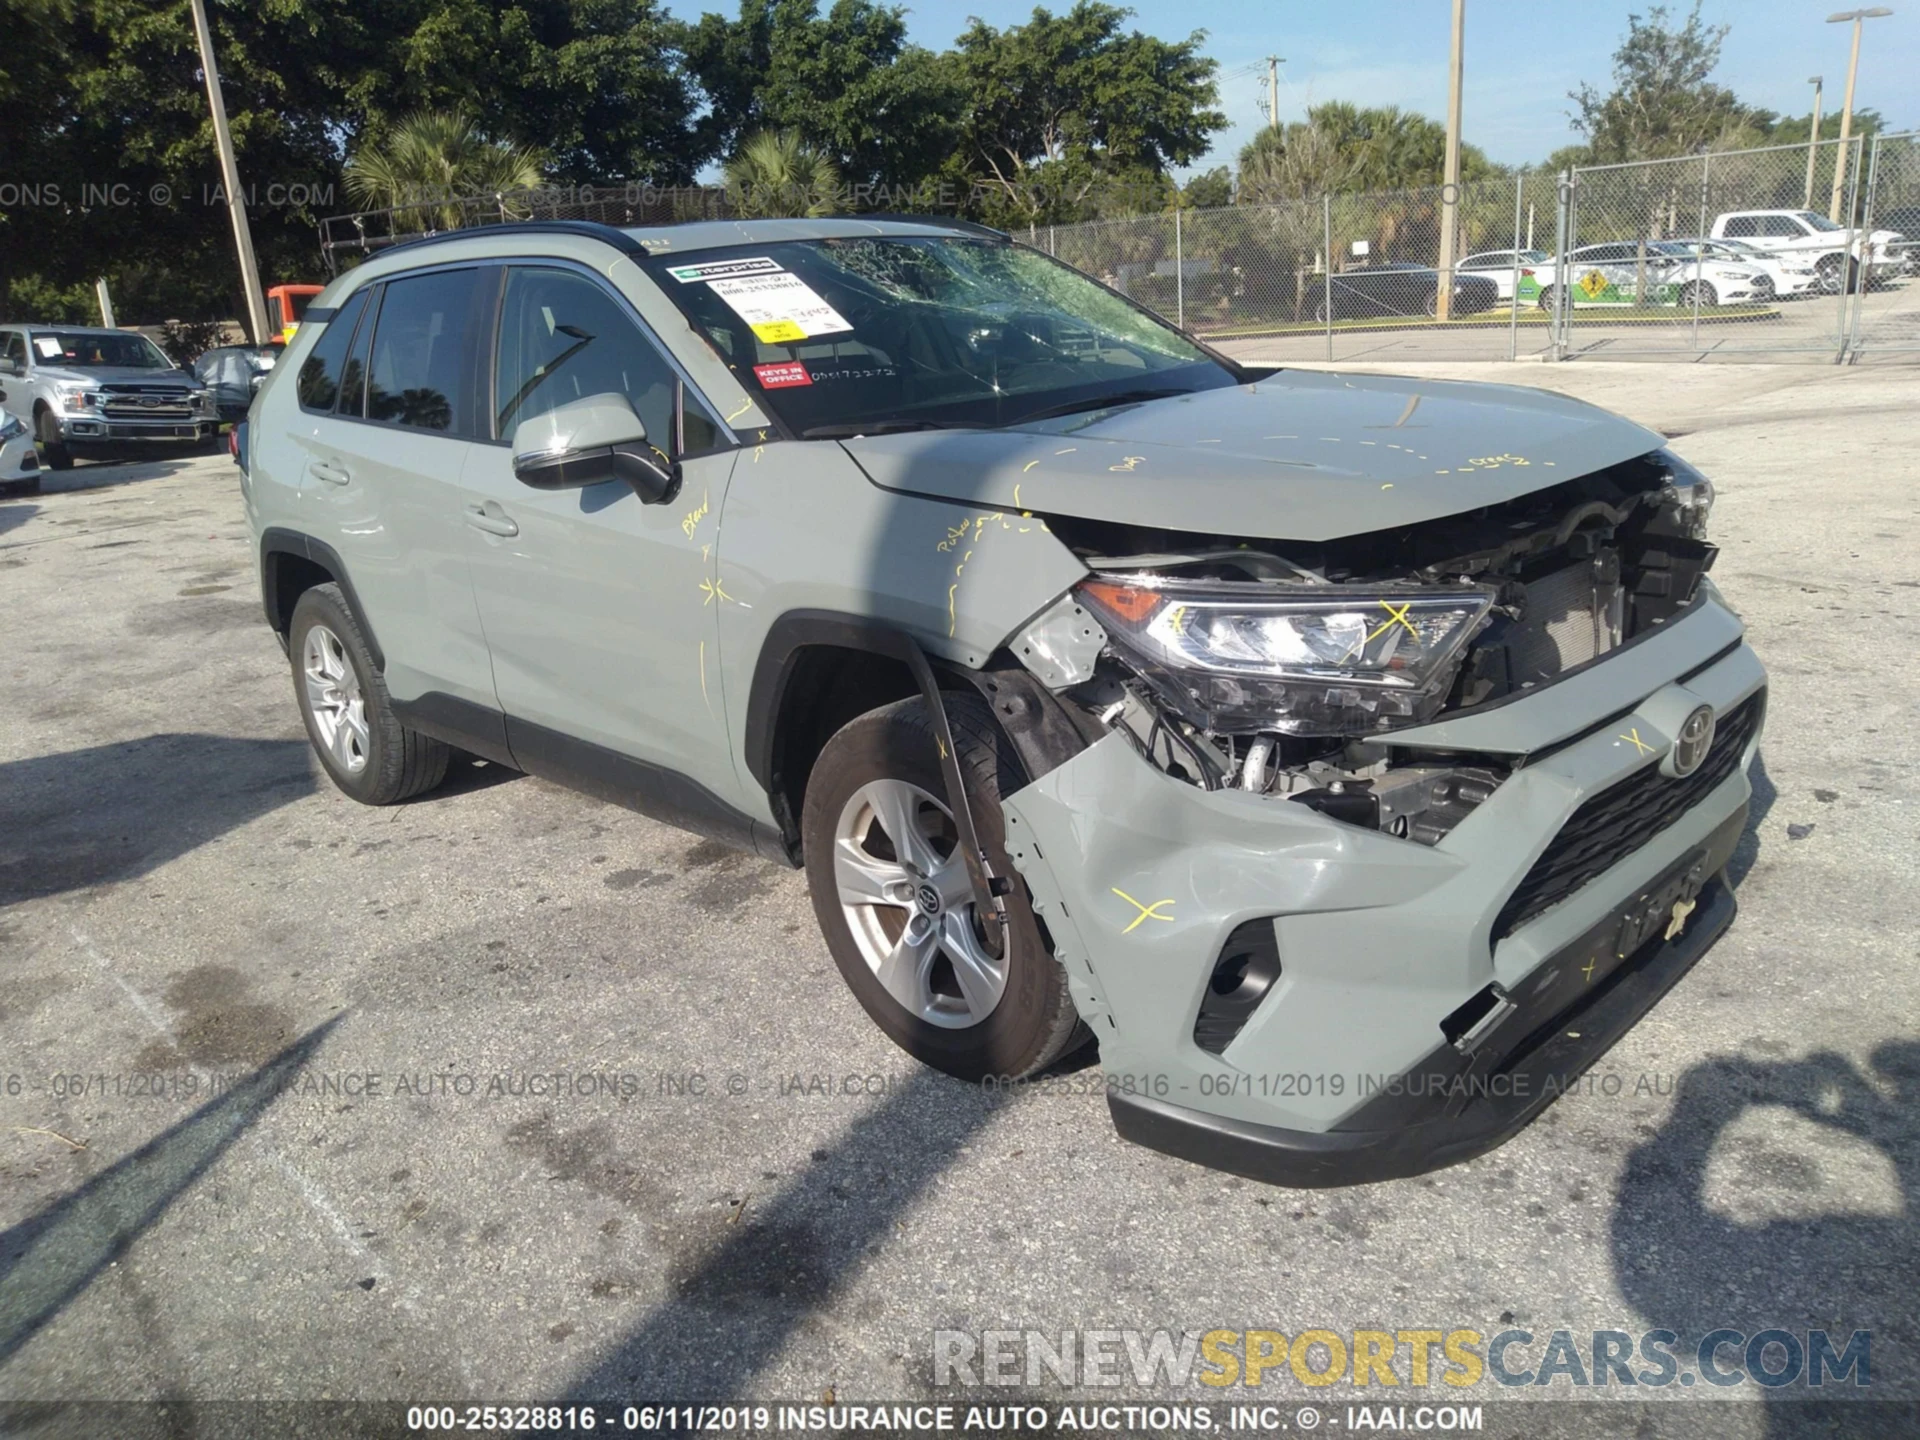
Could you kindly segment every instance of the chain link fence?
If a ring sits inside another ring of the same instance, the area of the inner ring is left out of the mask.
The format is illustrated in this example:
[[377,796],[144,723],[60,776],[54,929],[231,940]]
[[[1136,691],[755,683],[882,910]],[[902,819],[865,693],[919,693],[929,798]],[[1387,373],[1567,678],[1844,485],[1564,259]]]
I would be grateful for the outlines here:
[[[1141,216],[1030,232],[1026,238],[1212,342],[1247,342],[1264,360],[1674,358],[1846,360],[1920,355],[1920,134],[1901,134],[1578,168],[1562,175],[1526,171],[1456,187],[1433,187]],[[1449,217],[1455,227],[1451,256],[1442,252]]]
[[[1920,132],[1578,168],[1561,175],[1527,170],[1461,185],[1277,200],[1028,229],[1018,237],[1093,276],[1197,335],[1269,361],[1573,358],[1771,358],[1819,360],[1920,357]],[[551,187],[477,197],[425,197],[409,205],[324,220],[321,247],[329,267],[423,234],[524,219],[572,219],[629,227],[735,217],[741,197],[721,186]]]
[[1861,227],[1871,236],[1891,234],[1902,238],[1886,242],[1884,257],[1871,260],[1865,284],[1858,288],[1849,322],[1848,359],[1869,361],[1887,358],[1912,360],[1920,356],[1920,131],[1874,137],[1868,155]]

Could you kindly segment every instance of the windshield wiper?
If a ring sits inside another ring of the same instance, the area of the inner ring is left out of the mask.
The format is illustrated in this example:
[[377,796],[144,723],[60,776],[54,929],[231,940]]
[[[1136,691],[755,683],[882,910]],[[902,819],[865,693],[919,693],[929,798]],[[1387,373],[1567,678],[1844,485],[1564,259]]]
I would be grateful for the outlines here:
[[1003,428],[1009,428],[1032,421],[1075,413],[1188,395],[1195,392],[1186,389],[1170,388],[1136,389],[1054,405],[1029,412],[1006,424]]
[[801,431],[801,439],[843,439],[899,432],[940,429],[977,429],[988,428],[979,422],[920,419],[877,419],[872,421],[823,424]]

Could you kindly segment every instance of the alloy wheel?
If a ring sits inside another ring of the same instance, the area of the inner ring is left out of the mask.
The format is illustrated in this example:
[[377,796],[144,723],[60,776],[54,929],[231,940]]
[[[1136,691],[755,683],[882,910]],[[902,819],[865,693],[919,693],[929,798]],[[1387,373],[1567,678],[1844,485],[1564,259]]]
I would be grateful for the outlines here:
[[843,914],[860,954],[891,997],[917,1019],[955,1030],[979,1024],[994,1011],[1007,987],[1007,961],[990,956],[980,938],[970,884],[949,811],[938,799],[906,781],[888,778],[870,782],[850,795],[835,826],[833,851],[835,885]]
[[339,637],[325,625],[314,625],[307,633],[301,654],[305,699],[323,746],[344,773],[355,776],[367,767],[370,749],[370,735],[359,677]]

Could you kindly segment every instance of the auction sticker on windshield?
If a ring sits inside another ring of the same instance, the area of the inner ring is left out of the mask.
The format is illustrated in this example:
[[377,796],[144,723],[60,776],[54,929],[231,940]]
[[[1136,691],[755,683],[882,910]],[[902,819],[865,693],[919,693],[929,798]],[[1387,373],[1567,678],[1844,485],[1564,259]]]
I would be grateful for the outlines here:
[[798,277],[786,272],[753,275],[710,281],[710,287],[747,323],[758,339],[767,344],[785,344],[824,334],[849,331],[854,328]]
[[668,273],[682,284],[723,279],[745,275],[773,273],[780,273],[781,266],[770,257],[760,256],[705,262],[668,267]]

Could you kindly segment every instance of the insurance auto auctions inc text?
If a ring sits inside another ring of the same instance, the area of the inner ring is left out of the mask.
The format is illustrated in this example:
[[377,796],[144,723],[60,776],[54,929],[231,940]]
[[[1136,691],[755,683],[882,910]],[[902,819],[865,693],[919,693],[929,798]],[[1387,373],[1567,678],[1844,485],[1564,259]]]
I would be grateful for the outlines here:
[[1183,1388],[1194,1384],[1215,1389],[1349,1384],[1356,1388],[1442,1385],[1462,1389],[1491,1383],[1505,1387],[1689,1387],[1870,1385],[1871,1331],[1855,1330],[1837,1344],[1825,1330],[1717,1328],[1691,1338],[1667,1329],[1539,1332],[1514,1328],[1490,1334],[1470,1329],[1351,1330],[1308,1328],[1289,1334],[1269,1329],[1189,1331],[1094,1330],[1051,1332],[1030,1330],[934,1331],[933,1376],[935,1386]]

